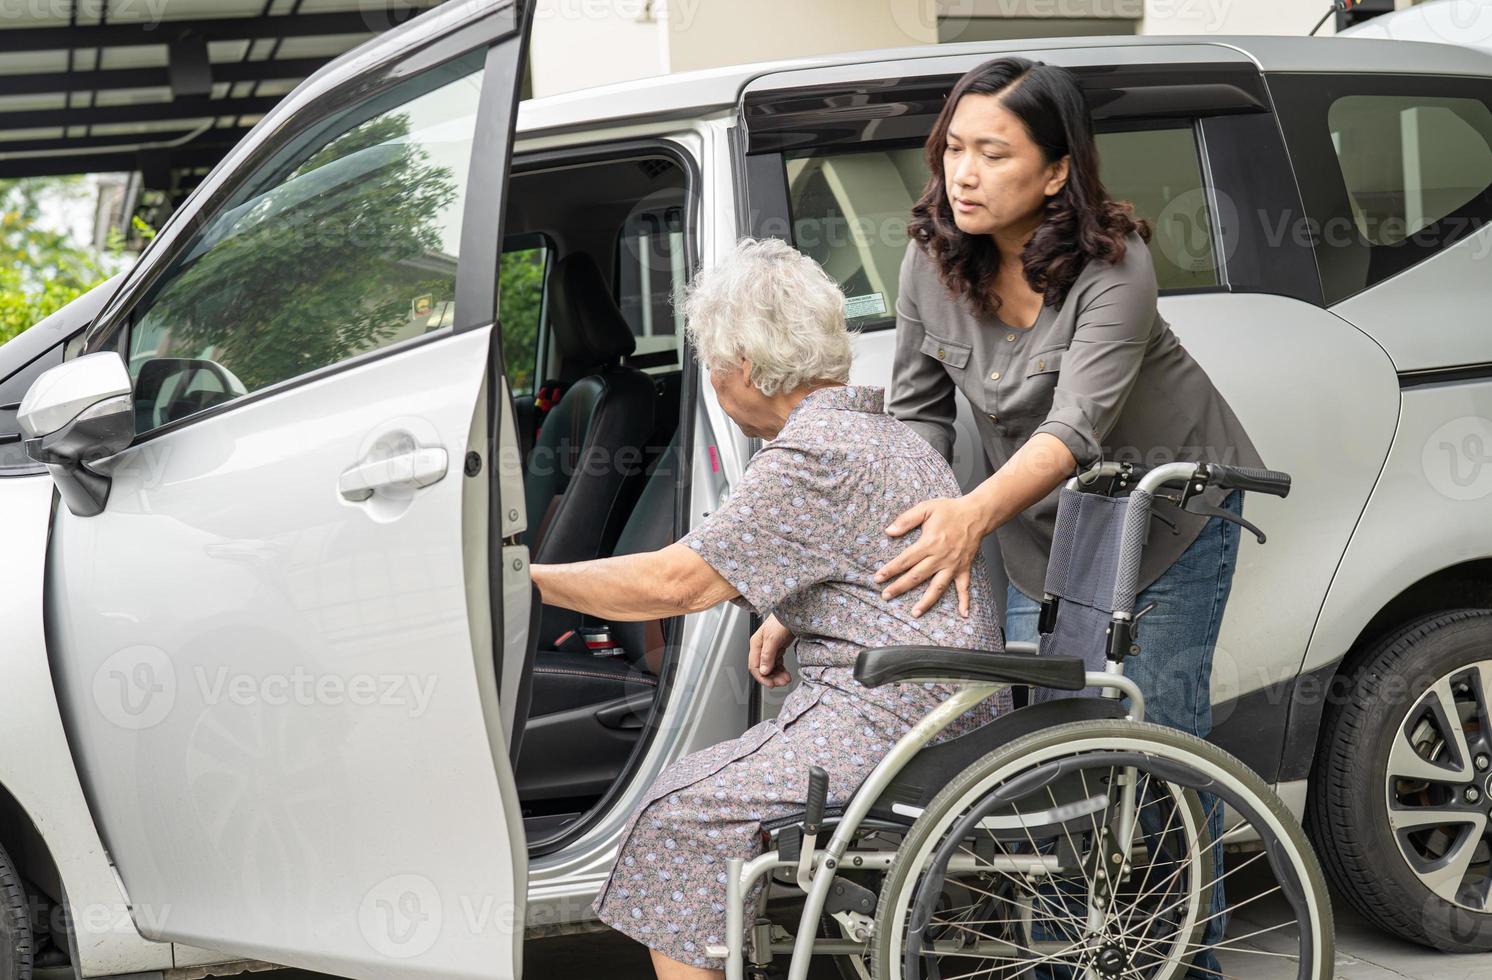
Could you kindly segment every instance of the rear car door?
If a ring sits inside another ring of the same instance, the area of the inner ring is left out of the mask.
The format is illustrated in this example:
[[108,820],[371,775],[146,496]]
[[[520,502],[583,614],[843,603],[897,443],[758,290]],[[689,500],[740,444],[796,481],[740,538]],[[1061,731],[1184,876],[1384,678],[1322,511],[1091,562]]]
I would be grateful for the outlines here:
[[65,725],[92,811],[142,935],[347,977],[518,977],[528,862],[507,747],[528,612],[527,554],[514,543],[524,509],[496,320],[502,204],[531,5],[483,0],[444,6],[338,60],[285,100],[184,206],[89,333],[88,351],[116,350],[130,368],[136,438],[100,468],[113,480],[103,512],[82,517],[61,503],[55,508],[47,576],[48,647]]

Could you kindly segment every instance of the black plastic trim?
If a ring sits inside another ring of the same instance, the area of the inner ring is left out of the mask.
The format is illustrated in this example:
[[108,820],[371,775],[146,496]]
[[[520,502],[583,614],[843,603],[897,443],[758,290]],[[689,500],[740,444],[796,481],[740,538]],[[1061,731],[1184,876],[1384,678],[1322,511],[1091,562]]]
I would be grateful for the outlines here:
[[1343,660],[1339,658],[1291,680],[1292,691],[1289,701],[1288,721],[1285,729],[1276,781],[1282,782],[1306,779],[1311,774],[1317,754],[1321,727],[1328,703],[1343,696],[1339,685],[1349,677],[1339,674]]
[[[747,130],[746,154],[902,140],[924,140],[959,73],[940,73],[752,92],[743,97],[740,111]],[[1089,101],[1095,123],[1115,118],[1180,118],[1267,110],[1267,90],[1255,66],[1205,62],[1165,65],[1082,66],[1071,68]]]
[[1399,373],[1398,377],[1401,390],[1407,390],[1415,388],[1470,383],[1492,380],[1492,362]]
[[[491,324],[498,319],[498,291],[508,175],[513,151],[518,103],[528,46],[528,30],[520,29],[518,44],[496,42],[488,49],[468,172],[454,294],[456,317],[453,327],[457,333]],[[531,19],[533,4],[523,16]]]
[[1306,214],[1276,117],[1268,113],[1209,117],[1199,120],[1198,141],[1202,154],[1205,184],[1210,194],[1215,246],[1220,262],[1220,275],[1230,291],[1282,295],[1317,306],[1324,305],[1315,254],[1309,243],[1295,234]]
[[1291,696],[1295,686],[1295,677],[1213,705],[1212,712],[1214,727],[1207,740],[1239,758],[1268,782],[1274,783],[1279,777],[1289,721]]
[[854,669],[855,680],[869,688],[915,679],[934,678],[954,678],[980,682],[1039,685],[1060,690],[1076,691],[1086,688],[1084,663],[1080,658],[1060,656],[1041,656],[929,646],[892,646],[863,650],[857,657]]

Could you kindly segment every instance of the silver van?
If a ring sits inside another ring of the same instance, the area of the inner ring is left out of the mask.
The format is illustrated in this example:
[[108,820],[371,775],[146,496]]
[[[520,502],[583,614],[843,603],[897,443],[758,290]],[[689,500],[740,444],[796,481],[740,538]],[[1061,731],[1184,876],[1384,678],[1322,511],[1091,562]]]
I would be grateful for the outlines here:
[[[773,715],[785,692],[761,690],[745,673],[750,617],[734,605],[653,624],[592,623],[532,603],[526,565],[662,547],[720,504],[756,448],[724,415],[685,350],[672,290],[742,234],[784,236],[840,281],[857,334],[856,383],[888,383],[906,214],[927,179],[921,145],[954,78],[989,57],[1016,52],[1076,71],[1094,109],[1106,186],[1151,221],[1163,313],[1236,410],[1268,464],[1295,477],[1289,499],[1251,498],[1249,517],[1270,530],[1267,549],[1245,536],[1215,661],[1215,740],[1258,770],[1304,819],[1341,894],[1389,932],[1444,950],[1492,950],[1492,338],[1483,304],[1492,303],[1492,54],[1452,46],[1338,38],[1113,37],[925,46],[708,70],[517,102],[529,13],[505,0],[444,5],[338,59],[285,98],[197,189],[131,270],[0,348],[0,718],[10,750],[0,755],[0,978],[21,977],[32,963],[70,964],[79,977],[188,976],[210,964],[273,962],[350,977],[518,977],[524,937],[585,930],[629,810],[665,764]],[[984,476],[967,404],[961,405],[960,478]],[[103,350],[118,353],[123,369],[37,375]]]

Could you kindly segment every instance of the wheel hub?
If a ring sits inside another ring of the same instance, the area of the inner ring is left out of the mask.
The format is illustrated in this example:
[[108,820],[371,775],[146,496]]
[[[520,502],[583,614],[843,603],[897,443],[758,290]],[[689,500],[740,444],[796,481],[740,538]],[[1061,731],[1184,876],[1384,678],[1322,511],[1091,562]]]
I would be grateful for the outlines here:
[[1482,721],[1488,714],[1492,682],[1492,661],[1460,666],[1441,677],[1417,698],[1396,728],[1387,763],[1387,818],[1403,859],[1425,887],[1446,902],[1478,912],[1486,911],[1492,894],[1483,876],[1488,869],[1481,843],[1492,834],[1492,753]]
[[1100,974],[1106,977],[1118,977],[1126,971],[1130,964],[1130,958],[1122,947],[1115,944],[1107,944],[1098,950],[1094,958],[1094,966]]

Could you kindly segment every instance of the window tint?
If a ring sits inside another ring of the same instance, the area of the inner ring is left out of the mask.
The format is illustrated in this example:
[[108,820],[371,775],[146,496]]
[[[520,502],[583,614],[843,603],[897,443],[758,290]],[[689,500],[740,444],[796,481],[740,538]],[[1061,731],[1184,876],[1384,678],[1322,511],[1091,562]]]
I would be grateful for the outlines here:
[[1149,245],[1159,289],[1166,290],[1215,287],[1220,282],[1214,245],[1214,225],[1203,180],[1194,126],[1188,125],[1097,133],[1096,141],[1101,163],[1101,178],[1112,198],[1133,203],[1135,215],[1149,220],[1152,232]]
[[31,462],[20,441],[7,441],[8,437],[19,435],[20,429],[16,421],[16,409],[33,382],[46,370],[61,363],[63,359],[63,346],[58,345],[40,356],[0,383],[0,477],[9,472],[35,469],[36,464]]
[[[640,356],[665,352],[679,352],[683,334],[683,318],[672,302],[675,290],[684,284],[687,278],[682,207],[669,207],[661,211],[633,211],[618,233],[617,250],[616,300],[637,341],[636,354]],[[677,368],[679,361],[661,365],[663,369]]]
[[1341,300],[1412,265],[1480,228],[1492,215],[1492,84],[1478,79],[1401,76],[1280,75],[1270,78],[1309,220],[1301,231],[1315,246],[1327,303]]
[[500,319],[504,359],[510,387],[514,396],[528,396],[534,394],[538,340],[543,317],[546,285],[553,250],[541,235],[526,235],[509,240],[501,258]]
[[1483,102],[1464,98],[1418,99],[1400,96],[1347,96],[1334,100],[1328,108],[1327,123],[1358,233],[1372,245],[1394,245],[1466,205],[1484,191],[1492,177],[1492,113]]
[[131,331],[128,364],[136,385],[137,430],[143,432],[238,396],[373,350],[451,325],[461,222],[481,78],[478,55],[425,74],[318,126],[280,151],[203,226],[138,312]]
[[[893,322],[899,268],[907,243],[906,228],[911,208],[924,189],[928,177],[921,144],[897,148],[849,152],[801,151],[784,155],[794,246],[817,260],[840,284],[846,295],[851,326],[858,327]],[[1160,289],[1212,287],[1219,283],[1213,237],[1194,131],[1190,123],[1163,128],[1105,132],[1097,135],[1104,182],[1112,197],[1133,202],[1137,216],[1149,218],[1154,232],[1150,245]]]

